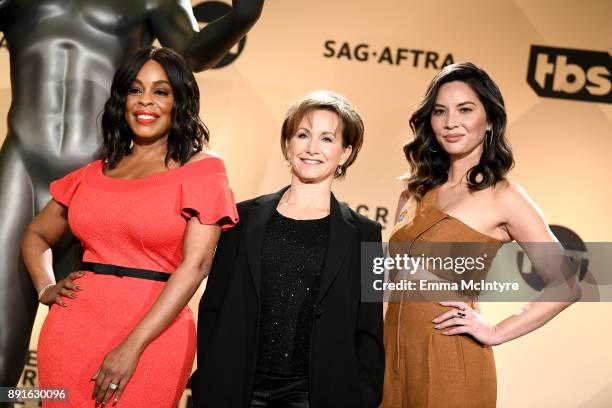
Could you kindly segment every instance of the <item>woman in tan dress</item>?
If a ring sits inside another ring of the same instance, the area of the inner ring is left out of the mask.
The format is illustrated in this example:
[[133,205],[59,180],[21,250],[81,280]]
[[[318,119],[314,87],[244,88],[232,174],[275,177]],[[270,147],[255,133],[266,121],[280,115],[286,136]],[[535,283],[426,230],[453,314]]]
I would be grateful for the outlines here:
[[[505,243],[515,240],[529,253],[526,242],[556,242],[541,213],[521,187],[505,178],[513,163],[512,153],[505,137],[506,117],[503,99],[498,87],[484,71],[470,63],[448,65],[433,79],[421,104],[409,121],[416,137],[405,146],[404,150],[412,171],[398,205],[397,221],[389,240],[392,246],[400,243],[409,245],[411,254],[423,252],[414,246],[435,248],[435,243],[473,243],[486,254],[484,266],[472,280],[484,279],[497,250]],[[382,408],[494,408],[496,404],[496,374],[492,346],[512,340],[540,327],[580,297],[579,289],[572,279],[568,298],[555,302],[530,302],[519,312],[494,325],[489,324],[480,313],[477,303],[470,301],[390,301],[385,318],[386,369]],[[428,271],[445,280],[452,280],[454,276],[444,276],[444,271]]]

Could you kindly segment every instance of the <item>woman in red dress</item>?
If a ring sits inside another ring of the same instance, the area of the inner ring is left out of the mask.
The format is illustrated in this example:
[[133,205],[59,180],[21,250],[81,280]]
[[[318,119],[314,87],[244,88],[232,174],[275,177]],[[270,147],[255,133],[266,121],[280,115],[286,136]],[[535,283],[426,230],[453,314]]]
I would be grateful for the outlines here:
[[[139,51],[116,72],[102,119],[103,143],[101,158],[52,183],[50,190],[52,199],[26,230],[22,247],[23,256],[42,303],[51,307],[40,334],[38,349],[39,381],[41,387],[60,387],[68,390],[68,403],[46,403],[44,407],[83,407],[109,403],[121,407],[176,407],[191,373],[196,344],[194,319],[187,303],[208,273],[220,232],[237,223],[237,213],[223,163],[218,157],[203,152],[209,134],[199,118],[199,92],[193,74],[179,55],[168,49],[147,48]],[[82,269],[57,282],[54,278],[51,249],[69,228],[81,240],[84,251]]]

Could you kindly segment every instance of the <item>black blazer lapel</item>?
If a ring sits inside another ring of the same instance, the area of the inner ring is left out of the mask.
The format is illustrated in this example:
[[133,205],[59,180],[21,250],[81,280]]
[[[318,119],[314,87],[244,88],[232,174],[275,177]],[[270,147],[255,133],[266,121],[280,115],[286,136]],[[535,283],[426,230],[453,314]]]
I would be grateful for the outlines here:
[[318,304],[323,299],[340,270],[342,263],[346,256],[350,245],[350,242],[356,228],[350,221],[351,217],[349,211],[345,207],[340,205],[332,192],[330,200],[330,229],[328,247],[322,275],[321,283],[316,303]]
[[256,206],[250,209],[248,213],[248,222],[246,234],[246,241],[247,253],[251,275],[258,299],[260,297],[262,241],[264,233],[269,221],[283,194],[288,189],[288,186],[278,192],[260,197],[255,202]]

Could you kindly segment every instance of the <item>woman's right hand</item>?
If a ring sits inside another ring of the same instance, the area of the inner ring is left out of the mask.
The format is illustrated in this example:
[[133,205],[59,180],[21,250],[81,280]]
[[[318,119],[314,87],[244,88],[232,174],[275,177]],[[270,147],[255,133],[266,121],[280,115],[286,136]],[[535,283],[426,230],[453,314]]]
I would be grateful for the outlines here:
[[81,278],[86,273],[83,271],[78,271],[70,274],[65,278],[54,285],[45,291],[40,298],[40,303],[50,306],[55,303],[66,308],[68,305],[63,301],[62,297],[67,297],[73,299],[77,298],[76,292],[80,291],[81,287],[74,283],[75,280]]

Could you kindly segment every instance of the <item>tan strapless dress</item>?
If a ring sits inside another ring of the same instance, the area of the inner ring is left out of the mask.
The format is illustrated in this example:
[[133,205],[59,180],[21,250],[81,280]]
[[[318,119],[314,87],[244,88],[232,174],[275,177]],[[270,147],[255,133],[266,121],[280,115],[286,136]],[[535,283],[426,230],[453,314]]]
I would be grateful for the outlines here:
[[[386,357],[386,365],[382,408],[496,408],[496,372],[492,348],[481,344],[468,335],[445,336],[441,333],[448,330],[435,330],[432,320],[449,309],[434,302],[402,301],[390,303],[385,317],[384,338]],[[432,189],[419,201],[414,201],[400,217],[400,222],[394,227],[389,240],[391,246],[396,242],[425,247],[429,243],[480,243],[487,252],[488,261],[480,276],[470,276],[477,279],[486,277],[490,264],[502,242],[477,231],[455,218],[443,212],[437,205],[437,189]],[[444,276],[444,271],[431,271],[436,275],[452,281],[453,276]]]

